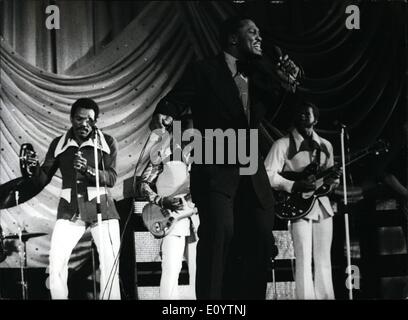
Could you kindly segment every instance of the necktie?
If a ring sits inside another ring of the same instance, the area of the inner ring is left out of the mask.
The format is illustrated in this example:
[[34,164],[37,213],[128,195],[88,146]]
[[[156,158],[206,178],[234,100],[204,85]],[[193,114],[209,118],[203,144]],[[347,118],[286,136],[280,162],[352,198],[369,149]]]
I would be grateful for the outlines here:
[[247,74],[248,74],[247,63],[237,60],[236,63],[237,68],[237,72],[234,77],[234,80],[236,84],[239,91],[240,97],[244,110],[245,114],[249,122],[250,116],[249,103],[248,82],[249,81],[243,77]]

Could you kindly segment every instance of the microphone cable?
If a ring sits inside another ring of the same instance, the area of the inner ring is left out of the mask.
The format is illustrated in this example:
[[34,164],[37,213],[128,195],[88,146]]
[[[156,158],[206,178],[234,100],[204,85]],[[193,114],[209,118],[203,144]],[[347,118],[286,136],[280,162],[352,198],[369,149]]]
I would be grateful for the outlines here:
[[[111,282],[112,276],[116,273],[118,265],[117,258],[119,255],[119,250],[117,255],[115,257],[115,252],[112,238],[110,230],[109,221],[108,224],[108,234],[112,253],[115,258],[114,262],[111,269],[110,269],[108,278],[107,278],[105,286],[100,296],[103,298],[108,287],[110,286],[108,298],[109,299],[113,285],[113,279]],[[94,136],[97,149],[99,153],[99,158],[101,162],[102,166],[103,177],[104,177],[103,183],[103,187],[105,191],[105,197],[106,207],[109,208],[108,195],[108,190],[106,180],[106,170],[104,160],[104,155],[102,150],[97,147],[101,145],[100,140],[98,129],[95,125],[94,128]],[[120,243],[122,242],[123,236],[120,239]],[[95,172],[95,174],[99,174],[99,172]]]
[[[107,280],[106,285],[101,296],[103,297],[105,293],[108,288],[109,283],[109,297],[113,286],[113,281],[109,282],[114,276],[119,266],[119,261],[122,250],[123,245],[123,241],[124,235],[128,227],[128,225],[134,211],[134,204],[132,204],[127,218],[120,237],[120,244],[119,248],[118,253],[115,258],[113,265],[111,269]],[[138,166],[139,166],[144,155],[147,145],[151,138],[151,132],[147,138],[144,144],[140,155],[135,167],[135,173],[134,171],[132,186],[135,187],[136,174]],[[110,233],[109,226],[108,231],[111,243],[112,248],[113,250],[113,246],[112,239]],[[105,169],[104,164],[102,160],[102,167],[104,171]],[[120,283],[122,283],[122,281],[119,276]],[[106,180],[105,182],[105,189],[106,187]],[[105,170],[104,175],[105,177]],[[136,294],[137,296],[137,291]]]
[[[127,225],[130,220],[130,215],[128,215],[128,218],[125,224],[124,230],[120,236],[119,249],[115,256],[115,251],[111,233],[110,229],[109,218],[108,221],[108,233],[110,245],[112,252],[112,254],[115,258],[106,281],[105,287],[102,293],[101,297],[104,297],[106,291],[109,286],[108,299],[111,295],[114,281],[113,281],[119,266],[119,259],[124,235]],[[105,191],[105,200],[107,208],[109,208],[108,195],[108,189],[106,180],[107,178],[103,152],[101,149],[97,148],[99,150],[102,167],[103,176],[104,178],[103,182],[103,186]],[[101,145],[100,140],[99,133],[97,128],[95,125],[95,134],[97,146]],[[123,283],[119,275],[118,275],[120,283]],[[125,296],[127,294],[124,292]]]

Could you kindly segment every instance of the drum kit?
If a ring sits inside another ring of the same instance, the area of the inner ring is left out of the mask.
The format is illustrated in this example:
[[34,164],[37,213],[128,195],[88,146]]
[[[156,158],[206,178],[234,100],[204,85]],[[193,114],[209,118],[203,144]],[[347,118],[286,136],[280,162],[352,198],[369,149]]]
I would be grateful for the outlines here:
[[[24,180],[29,179],[34,175],[35,163],[29,161],[29,158],[37,159],[37,155],[32,145],[28,143],[26,143],[21,146],[19,155],[22,177],[11,181],[3,185],[2,193],[6,195],[5,197],[0,197],[0,210],[19,205],[19,185],[21,185]],[[19,284],[21,285],[22,297],[23,301],[27,299],[28,287],[25,277],[25,270],[27,267],[27,260],[26,243],[32,238],[43,236],[48,234],[41,232],[28,232],[24,229],[18,228],[18,232],[10,234],[4,236],[0,225],[0,262],[4,261],[7,256],[3,241],[6,240],[18,240],[18,249],[20,260],[20,279]]]
[[[15,233],[4,236],[1,237],[1,245],[4,250],[3,243],[4,240],[18,240],[19,243],[18,248],[20,259],[20,279],[19,283],[21,287],[22,299],[27,301],[28,293],[28,285],[25,279],[25,270],[27,267],[27,259],[26,244],[29,239],[42,236],[47,235],[47,233],[37,232],[28,232],[19,228],[18,233]],[[4,254],[4,259],[6,257]]]

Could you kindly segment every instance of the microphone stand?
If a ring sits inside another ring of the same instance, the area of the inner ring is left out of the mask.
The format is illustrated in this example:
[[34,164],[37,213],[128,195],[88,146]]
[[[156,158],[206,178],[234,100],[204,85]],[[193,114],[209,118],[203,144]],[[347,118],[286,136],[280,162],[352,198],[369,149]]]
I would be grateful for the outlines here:
[[278,299],[277,292],[277,287],[275,273],[275,258],[273,258],[271,257],[270,259],[272,271],[272,276],[273,294],[273,300],[277,300]]
[[349,300],[353,300],[353,291],[351,280],[351,264],[350,243],[349,230],[348,207],[347,193],[346,172],[345,146],[344,139],[345,141],[345,127],[343,124],[341,127],[341,132],[340,136],[341,142],[341,148],[342,170],[343,189],[344,205],[344,211],[345,227],[346,247],[347,263],[347,267],[346,271],[348,275],[347,280],[349,292]]
[[[22,300],[27,300],[27,284],[25,280],[25,267],[27,266],[25,241],[24,243],[22,237],[22,231],[23,231],[19,225],[18,228],[19,245],[20,265],[20,275],[21,279],[20,283],[22,292]],[[16,206],[20,205],[19,204],[19,191],[15,191],[15,196]]]
[[[104,247],[102,239],[103,239],[102,224],[102,216],[100,198],[99,172],[98,155],[98,130],[95,126],[94,133],[94,155],[95,169],[96,191],[97,194],[96,199],[97,223],[99,230],[98,234],[99,238],[99,244],[100,250],[99,254],[101,277],[100,284],[105,283],[105,268],[104,262],[105,264],[104,255]],[[102,284],[100,288],[101,299],[103,299],[104,292],[105,288],[102,288]]]

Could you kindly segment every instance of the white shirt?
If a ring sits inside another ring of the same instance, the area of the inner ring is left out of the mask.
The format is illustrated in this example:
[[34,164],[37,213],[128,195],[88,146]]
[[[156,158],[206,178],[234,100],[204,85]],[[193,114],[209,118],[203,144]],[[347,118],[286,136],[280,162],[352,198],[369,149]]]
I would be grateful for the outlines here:
[[[314,159],[314,155],[311,151],[299,150],[304,139],[296,129],[290,131],[293,135],[296,147],[296,153],[290,160],[288,154],[290,142],[289,134],[279,139],[274,143],[265,160],[265,166],[271,186],[276,190],[284,191],[291,193],[294,182],[283,177],[278,173],[287,171],[294,172],[302,172]],[[334,165],[333,148],[329,141],[317,135],[317,133],[313,131],[312,139],[318,143],[323,148],[320,157],[320,165],[323,170],[331,167]],[[316,220],[322,215],[324,210],[327,215],[332,216],[333,212],[330,202],[327,196],[323,197],[319,197],[313,209],[305,218]]]

